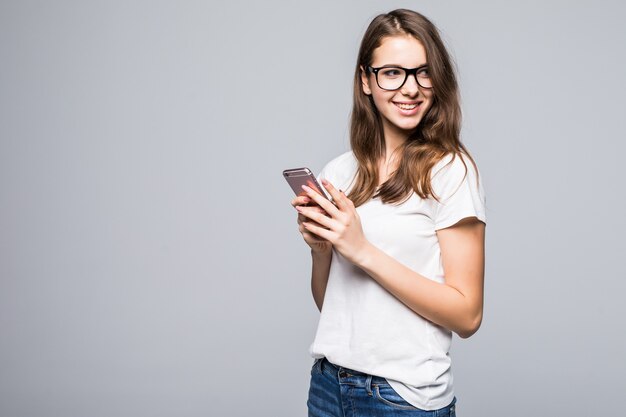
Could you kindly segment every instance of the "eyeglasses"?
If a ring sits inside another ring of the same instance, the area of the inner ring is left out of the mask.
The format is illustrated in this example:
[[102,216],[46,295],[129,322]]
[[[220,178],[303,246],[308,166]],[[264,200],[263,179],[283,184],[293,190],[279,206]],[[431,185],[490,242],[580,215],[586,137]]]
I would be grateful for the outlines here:
[[426,89],[432,88],[432,81],[429,75],[427,65],[423,65],[419,67],[410,69],[401,67],[391,66],[386,66],[375,68],[368,65],[367,70],[374,74],[379,87],[384,90],[391,91],[400,89],[405,83],[409,75],[414,75],[419,86]]

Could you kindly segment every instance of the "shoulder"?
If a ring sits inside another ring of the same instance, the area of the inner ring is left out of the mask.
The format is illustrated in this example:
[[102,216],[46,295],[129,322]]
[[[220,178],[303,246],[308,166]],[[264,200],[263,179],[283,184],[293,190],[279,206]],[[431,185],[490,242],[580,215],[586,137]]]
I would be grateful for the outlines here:
[[448,153],[437,162],[433,167],[431,171],[431,180],[433,181],[433,185],[438,182],[449,182],[451,181],[459,183],[468,178],[477,180],[479,175],[479,170],[472,158],[466,154],[461,152],[456,153]]
[[442,157],[433,167],[431,176],[434,177],[438,175],[464,175],[472,171],[478,171],[472,159],[466,154],[461,152],[455,153],[451,152]]
[[352,151],[345,152],[334,158],[329,161],[323,169],[329,170],[333,170],[340,169],[346,167],[351,167],[356,164],[356,160]]
[[431,185],[436,195],[445,197],[453,195],[459,188],[465,185],[471,188],[479,190],[482,194],[482,186],[478,168],[472,158],[466,154],[461,152],[457,153],[451,153],[447,154],[433,166],[431,173]]
[[347,190],[352,183],[358,166],[356,159],[352,151],[350,150],[339,155],[328,162],[321,171],[318,179],[324,178],[330,181],[335,187]]
[[331,177],[345,177],[356,171],[357,163],[352,150],[345,152],[327,162],[323,169],[322,168],[321,174],[326,178]]

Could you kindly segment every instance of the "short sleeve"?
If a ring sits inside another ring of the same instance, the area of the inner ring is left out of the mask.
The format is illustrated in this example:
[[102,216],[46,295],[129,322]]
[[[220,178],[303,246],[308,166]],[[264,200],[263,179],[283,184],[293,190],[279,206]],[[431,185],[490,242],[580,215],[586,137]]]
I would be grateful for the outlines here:
[[472,162],[467,156],[458,154],[451,163],[452,156],[444,157],[433,169],[431,179],[432,188],[439,201],[434,200],[434,209],[433,213],[435,226],[435,230],[441,229],[452,226],[461,220],[468,217],[475,217],[486,224],[486,199],[480,175]]
[[[355,176],[357,169],[357,163],[351,151],[347,151],[328,162],[319,173],[316,177],[321,186],[321,179],[325,179],[331,183],[336,189],[341,190],[348,195],[354,183]],[[331,196],[324,190],[328,198],[332,200]]]
[[329,167],[330,163],[327,163],[322,169],[319,173],[316,178],[319,183],[321,180],[322,179],[328,179],[328,175]]

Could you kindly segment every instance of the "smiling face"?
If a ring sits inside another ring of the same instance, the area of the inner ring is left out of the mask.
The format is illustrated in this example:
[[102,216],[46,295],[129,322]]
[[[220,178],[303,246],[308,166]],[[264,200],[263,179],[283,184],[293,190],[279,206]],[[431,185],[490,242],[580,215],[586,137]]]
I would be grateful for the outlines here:
[[[382,90],[376,82],[375,74],[361,70],[362,89],[364,93],[371,96],[376,107],[381,116],[386,139],[399,136],[405,139],[414,131],[432,104],[433,98],[432,90],[423,88],[418,85],[414,76],[410,75],[400,89],[392,91]],[[427,64],[426,52],[422,44],[415,37],[408,35],[400,35],[383,38],[380,46],[373,51],[371,67],[395,66],[407,68],[415,68]]]

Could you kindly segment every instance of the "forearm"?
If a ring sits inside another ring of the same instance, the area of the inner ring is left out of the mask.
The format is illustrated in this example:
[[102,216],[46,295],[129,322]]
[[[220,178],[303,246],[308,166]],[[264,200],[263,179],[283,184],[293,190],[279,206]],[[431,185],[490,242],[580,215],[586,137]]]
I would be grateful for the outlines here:
[[388,291],[419,315],[435,323],[456,333],[463,338],[471,336],[479,327],[482,317],[482,300],[477,302],[450,285],[440,283],[427,278],[404,265],[369,243],[365,248],[357,264],[362,269]]
[[311,287],[314,300],[319,310],[321,311],[329,274],[332,257],[332,249],[326,253],[311,252],[312,260],[312,266]]

